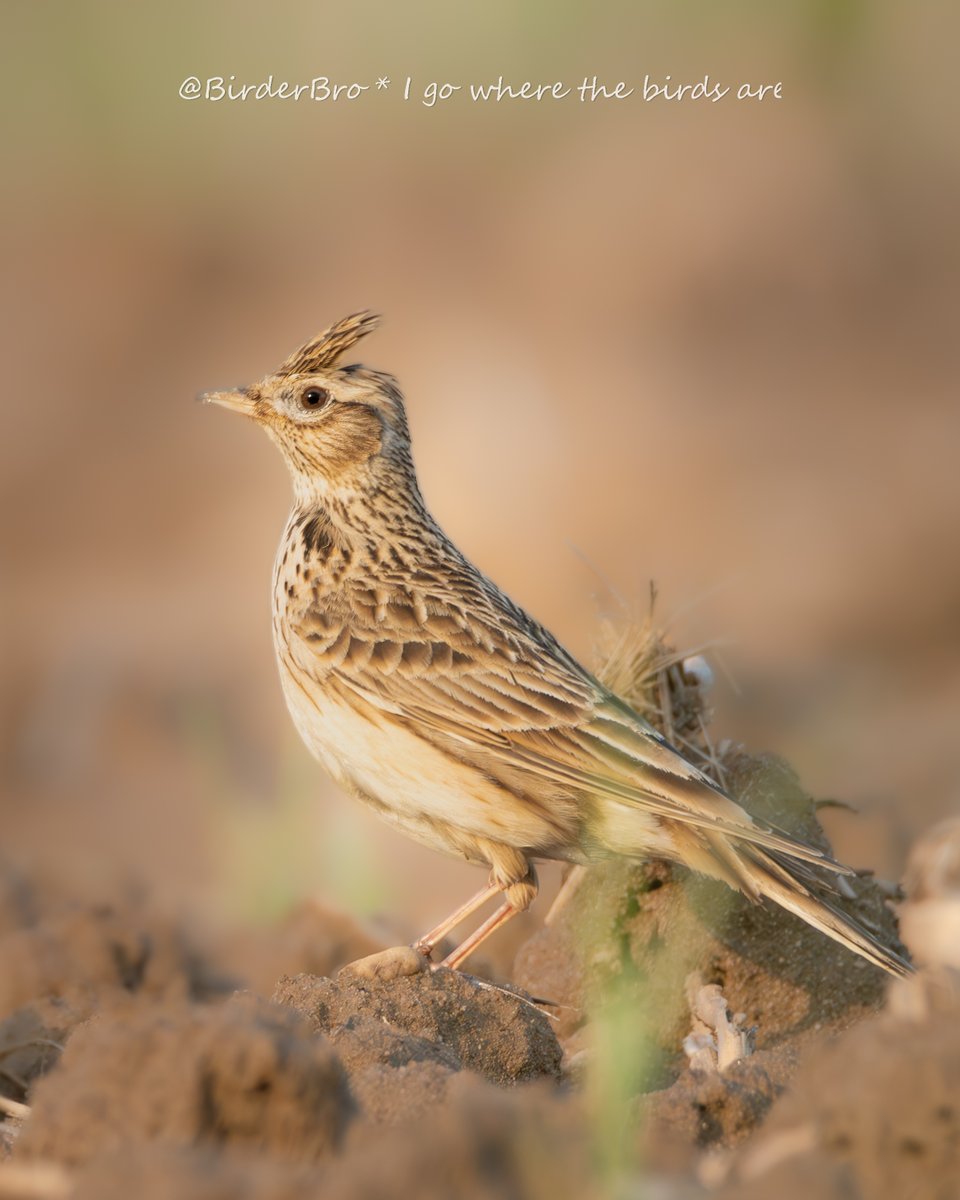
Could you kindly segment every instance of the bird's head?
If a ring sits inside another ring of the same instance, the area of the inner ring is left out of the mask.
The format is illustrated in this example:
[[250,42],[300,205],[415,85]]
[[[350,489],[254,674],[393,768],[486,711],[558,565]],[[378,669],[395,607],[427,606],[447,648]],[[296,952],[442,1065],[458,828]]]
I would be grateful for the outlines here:
[[276,371],[250,387],[204,393],[202,399],[250,417],[262,426],[281,451],[293,478],[299,500],[320,500],[334,492],[366,492],[400,473],[408,476],[414,488],[406,415],[399,387],[393,377],[357,364],[338,366],[339,360],[348,349],[378,326],[380,318],[365,311],[344,318],[291,354]]

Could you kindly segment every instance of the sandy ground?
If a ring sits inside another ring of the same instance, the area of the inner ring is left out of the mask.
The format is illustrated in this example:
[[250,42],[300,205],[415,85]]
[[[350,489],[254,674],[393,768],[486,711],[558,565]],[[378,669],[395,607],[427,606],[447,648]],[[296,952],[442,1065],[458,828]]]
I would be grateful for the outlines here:
[[[511,974],[524,989],[440,968],[387,982],[361,981],[337,969],[385,944],[372,930],[314,905],[275,925],[219,945],[155,912],[144,899],[92,905],[6,866],[0,875],[0,1094],[6,1118],[0,1127],[0,1197],[84,1200],[178,1195],[186,1200],[300,1197],[607,1197],[649,1187],[668,1198],[799,1196],[948,1199],[960,1169],[960,984],[942,960],[888,989],[888,979],[784,913],[758,908],[682,871],[651,862],[570,874],[546,926],[521,946]],[[729,786],[757,811],[822,843],[814,805],[783,762],[737,754],[724,761]],[[960,831],[954,825],[916,851],[905,913],[922,949],[947,912],[957,921]],[[863,876],[842,903],[891,947],[902,948],[884,887]]]

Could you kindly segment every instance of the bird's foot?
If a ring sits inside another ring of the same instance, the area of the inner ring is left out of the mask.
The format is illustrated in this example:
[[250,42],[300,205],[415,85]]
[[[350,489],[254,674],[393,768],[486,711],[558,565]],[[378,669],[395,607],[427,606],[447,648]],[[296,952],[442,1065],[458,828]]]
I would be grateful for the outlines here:
[[431,965],[427,956],[415,946],[397,946],[363,957],[342,967],[337,973],[337,978],[382,982],[386,982],[402,977],[415,975],[426,971]]

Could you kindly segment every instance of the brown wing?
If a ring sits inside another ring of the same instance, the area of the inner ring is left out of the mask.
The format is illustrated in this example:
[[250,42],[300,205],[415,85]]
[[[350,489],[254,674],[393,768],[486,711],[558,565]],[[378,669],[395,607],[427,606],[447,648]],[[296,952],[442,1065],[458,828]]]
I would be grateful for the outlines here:
[[328,601],[315,604],[293,625],[291,651],[299,669],[348,702],[363,701],[404,721],[418,733],[503,782],[518,794],[542,802],[546,794],[606,796],[664,818],[718,831],[810,861],[825,862],[821,852],[754,825],[746,813],[673,748],[651,726],[577,664],[548,633],[498,593],[473,586],[472,595],[452,597],[437,589],[379,585],[346,588]]

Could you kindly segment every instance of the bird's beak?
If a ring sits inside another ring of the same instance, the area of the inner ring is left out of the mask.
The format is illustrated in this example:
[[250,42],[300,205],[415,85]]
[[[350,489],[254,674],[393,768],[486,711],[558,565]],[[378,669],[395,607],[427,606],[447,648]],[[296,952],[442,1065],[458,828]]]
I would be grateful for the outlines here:
[[205,392],[199,396],[199,400],[204,403],[215,404],[235,412],[251,417],[255,416],[256,410],[256,397],[251,395],[251,389],[243,388],[238,389]]

